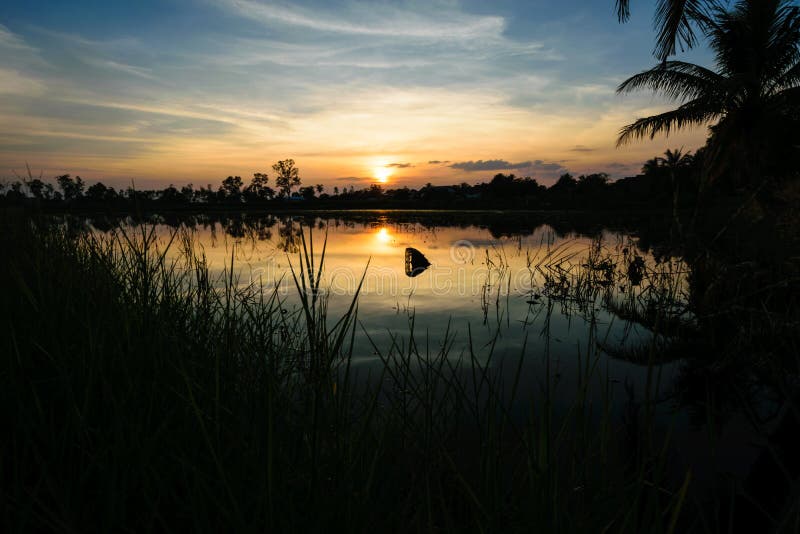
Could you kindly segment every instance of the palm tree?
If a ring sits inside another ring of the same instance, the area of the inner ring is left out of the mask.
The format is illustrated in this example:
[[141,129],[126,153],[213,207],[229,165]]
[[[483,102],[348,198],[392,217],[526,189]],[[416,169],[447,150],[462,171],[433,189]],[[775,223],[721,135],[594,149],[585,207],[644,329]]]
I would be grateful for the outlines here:
[[678,173],[682,170],[686,169],[692,165],[694,159],[690,151],[684,154],[681,149],[672,150],[668,149],[664,152],[664,157],[660,157],[656,158],[660,166],[668,171],[673,195],[672,203],[673,205],[673,220],[680,234],[681,228],[680,220],[678,216],[678,208],[680,183],[678,177]]
[[660,157],[656,157],[648,160],[643,164],[641,171],[643,175],[651,176],[657,174],[661,167]]
[[648,88],[680,104],[678,108],[658,115],[642,118],[622,128],[618,140],[618,147],[636,139],[670,133],[677,129],[712,124],[705,173],[709,181],[726,172],[736,182],[744,182],[751,186],[761,181],[762,172],[767,169],[772,155],[781,147],[791,151],[794,147],[786,132],[795,131],[800,107],[800,9],[789,0],[738,0],[730,11],[715,6],[713,16],[707,18],[703,27],[715,55],[716,71],[684,61],[665,61],[651,69],[632,76],[618,87],[617,92],[622,93]]
[[[675,54],[677,46],[692,48],[697,42],[694,25],[702,26],[708,16],[708,11],[728,2],[717,0],[658,0],[654,20],[654,25],[657,31],[656,45],[654,53],[659,60],[665,61],[669,56]],[[626,22],[630,16],[630,0],[616,0],[616,6],[619,22]]]

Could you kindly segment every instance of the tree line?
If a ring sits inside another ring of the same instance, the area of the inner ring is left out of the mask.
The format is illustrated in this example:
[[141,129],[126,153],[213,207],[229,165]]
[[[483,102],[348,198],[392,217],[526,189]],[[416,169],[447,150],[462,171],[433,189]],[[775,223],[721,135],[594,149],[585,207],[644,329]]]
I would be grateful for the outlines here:
[[227,176],[218,185],[196,188],[191,184],[179,188],[171,184],[162,190],[140,190],[133,187],[117,190],[100,182],[88,186],[82,178],[65,175],[57,176],[52,184],[31,175],[1,186],[0,197],[5,204],[35,204],[56,209],[70,207],[125,211],[134,208],[170,209],[211,207],[232,208],[251,206],[297,206],[327,208],[369,207],[482,209],[487,208],[547,209],[609,209],[639,205],[669,207],[676,211],[698,200],[704,157],[703,149],[694,154],[675,149],[646,162],[638,175],[613,181],[607,173],[595,173],[576,176],[566,173],[548,187],[533,178],[501,173],[484,182],[473,184],[434,185],[429,183],[419,188],[387,188],[377,183],[363,188],[333,186],[329,191],[323,184],[303,185],[298,168],[292,159],[283,160],[272,166],[274,173],[272,183],[267,173],[256,172],[247,184],[240,176]]

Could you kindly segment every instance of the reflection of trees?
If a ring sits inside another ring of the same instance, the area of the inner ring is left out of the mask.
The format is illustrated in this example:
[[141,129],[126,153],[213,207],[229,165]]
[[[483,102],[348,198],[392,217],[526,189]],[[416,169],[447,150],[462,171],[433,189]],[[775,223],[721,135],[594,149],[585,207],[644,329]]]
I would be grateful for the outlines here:
[[278,249],[282,250],[287,253],[292,254],[299,252],[301,225],[295,223],[295,219],[287,217],[280,221],[278,229],[278,241],[276,245]]
[[243,221],[241,217],[230,217],[224,224],[224,229],[226,234],[234,238],[239,239],[245,237],[245,229]]

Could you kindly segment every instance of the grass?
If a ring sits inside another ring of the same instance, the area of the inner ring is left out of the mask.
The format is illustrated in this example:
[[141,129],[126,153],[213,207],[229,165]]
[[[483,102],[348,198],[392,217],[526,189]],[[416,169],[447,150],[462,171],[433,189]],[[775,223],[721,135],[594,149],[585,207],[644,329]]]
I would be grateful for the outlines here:
[[[413,316],[408,332],[394,333],[389,346],[373,346],[382,363],[370,377],[353,370],[354,338],[359,325],[357,291],[343,316],[330,318],[321,281],[326,253],[315,254],[312,233],[302,234],[290,272],[300,307],[291,307],[275,288],[244,284],[235,277],[234,260],[216,280],[190,234],[176,229],[167,241],[158,240],[154,227],[144,224],[101,237],[69,224],[6,218],[3,222],[0,279],[4,282],[1,378],[4,434],[0,438],[1,519],[5,532],[54,531],[249,531],[308,532],[413,531],[676,532],[703,527],[687,498],[692,473],[669,476],[669,440],[656,431],[651,390],[619,419],[611,408],[615,389],[599,367],[596,342],[581,349],[577,393],[565,409],[554,406],[557,384],[548,354],[532,354],[523,346],[516,362],[497,362],[473,349],[452,355],[452,332],[435,351],[415,330]],[[535,395],[523,395],[519,380],[525,358],[543,358],[547,365]],[[588,390],[600,382],[603,402],[594,406]]]

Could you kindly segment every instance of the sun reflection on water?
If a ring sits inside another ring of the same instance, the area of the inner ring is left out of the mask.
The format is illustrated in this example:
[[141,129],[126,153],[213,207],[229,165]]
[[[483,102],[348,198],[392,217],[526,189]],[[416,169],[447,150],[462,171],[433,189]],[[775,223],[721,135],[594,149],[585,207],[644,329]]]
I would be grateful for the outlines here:
[[388,244],[392,241],[392,237],[387,228],[383,227],[376,232],[375,237],[378,242],[382,244]]

